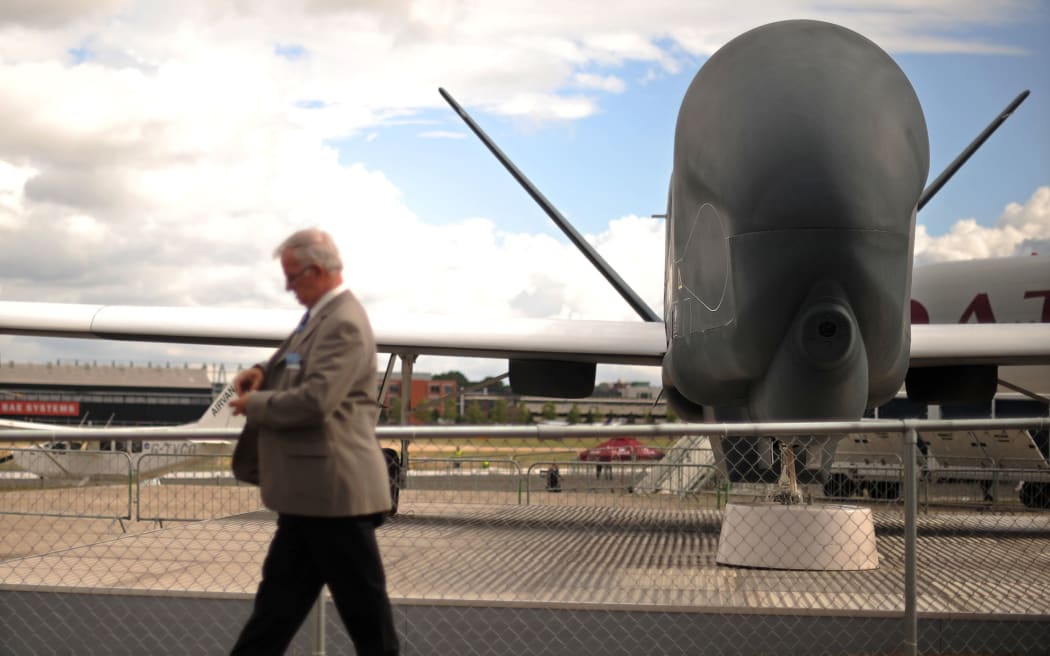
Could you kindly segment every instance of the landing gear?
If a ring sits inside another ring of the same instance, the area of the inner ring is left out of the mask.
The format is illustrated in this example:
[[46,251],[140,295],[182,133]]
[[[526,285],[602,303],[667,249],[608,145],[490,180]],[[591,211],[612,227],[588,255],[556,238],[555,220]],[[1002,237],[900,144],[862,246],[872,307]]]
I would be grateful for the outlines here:
[[[757,503],[727,503],[721,525],[716,562],[720,564],[741,567],[818,571],[851,571],[876,569],[879,562],[871,508],[833,503],[808,503],[799,488],[795,449],[798,444],[781,443],[780,457],[784,479],[771,501]],[[785,542],[766,539],[770,535],[784,534],[788,526],[791,539]],[[813,472],[803,469],[803,476]]]
[[787,487],[774,495],[774,500],[785,505],[792,505],[802,503],[803,499],[801,492],[799,488],[795,464],[796,460],[792,445],[786,442],[781,442],[781,461],[784,473],[787,479]]

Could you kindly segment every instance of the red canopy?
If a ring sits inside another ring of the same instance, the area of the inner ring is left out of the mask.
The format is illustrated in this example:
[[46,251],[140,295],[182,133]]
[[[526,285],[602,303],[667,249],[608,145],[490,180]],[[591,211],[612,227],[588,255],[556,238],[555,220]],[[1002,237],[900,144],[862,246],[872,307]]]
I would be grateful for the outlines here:
[[580,452],[578,459],[582,461],[604,462],[621,461],[656,460],[662,459],[665,455],[662,450],[648,446],[634,438],[628,437],[610,439],[598,445]]

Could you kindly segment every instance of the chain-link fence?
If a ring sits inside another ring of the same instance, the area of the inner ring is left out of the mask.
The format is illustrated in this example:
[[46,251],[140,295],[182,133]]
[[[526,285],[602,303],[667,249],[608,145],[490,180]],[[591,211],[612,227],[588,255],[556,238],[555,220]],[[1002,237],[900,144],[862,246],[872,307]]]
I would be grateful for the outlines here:
[[[514,435],[480,428],[444,437],[409,431],[383,443],[397,458],[398,513],[377,530],[404,654],[897,654],[1045,654],[1050,638],[1050,470],[1035,433],[1014,425],[1008,433],[956,430],[909,433],[884,426],[876,438],[852,431],[831,462],[818,462],[824,450],[776,431],[734,446],[689,427],[638,428],[639,444],[620,449],[599,436]],[[231,480],[228,455],[94,450],[76,449],[0,448],[0,654],[148,653],[225,654],[247,617],[275,520],[261,507],[257,489]],[[304,626],[289,653],[354,653],[336,613],[321,607],[319,619]],[[751,468],[717,466],[726,455],[751,460]]]

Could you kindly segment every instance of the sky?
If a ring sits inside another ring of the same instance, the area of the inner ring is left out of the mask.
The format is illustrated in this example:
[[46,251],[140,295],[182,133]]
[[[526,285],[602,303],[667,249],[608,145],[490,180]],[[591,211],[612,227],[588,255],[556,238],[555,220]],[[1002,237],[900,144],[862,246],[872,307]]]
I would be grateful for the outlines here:
[[[371,314],[635,320],[635,316],[470,132],[437,93],[443,86],[463,105],[519,167],[658,313],[662,305],[663,221],[670,173],[675,121],[684,91],[703,62],[730,39],[761,24],[791,18],[825,19],[858,31],[888,51],[913,83],[929,128],[932,180],[1021,90],[1032,95],[918,216],[916,263],[1050,253],[1050,4],[1036,0],[893,0],[854,2],[845,0],[564,2],[361,0],[185,0],[178,3],[129,0],[8,0],[0,9],[0,300],[150,305],[295,308],[271,251],[295,229],[314,225],[332,233],[345,255],[347,281]],[[0,336],[0,361],[78,361],[250,363],[266,356],[261,350]],[[415,370],[434,373],[456,367],[473,379],[503,373],[504,362],[423,357]],[[657,369],[605,367],[598,379],[659,380]]]

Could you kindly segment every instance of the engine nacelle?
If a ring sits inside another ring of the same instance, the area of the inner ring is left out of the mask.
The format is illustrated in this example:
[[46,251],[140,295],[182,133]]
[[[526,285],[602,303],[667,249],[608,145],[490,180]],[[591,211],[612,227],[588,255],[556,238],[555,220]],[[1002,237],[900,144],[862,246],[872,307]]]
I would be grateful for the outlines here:
[[905,387],[909,400],[926,404],[951,404],[956,403],[989,404],[994,396],[998,386],[998,368],[994,365],[954,365],[950,366],[911,368],[907,374]]
[[510,359],[509,364],[509,377],[511,387],[515,394],[545,396],[555,398],[584,398],[592,394],[595,386],[596,364],[592,362],[563,361],[544,359]]

